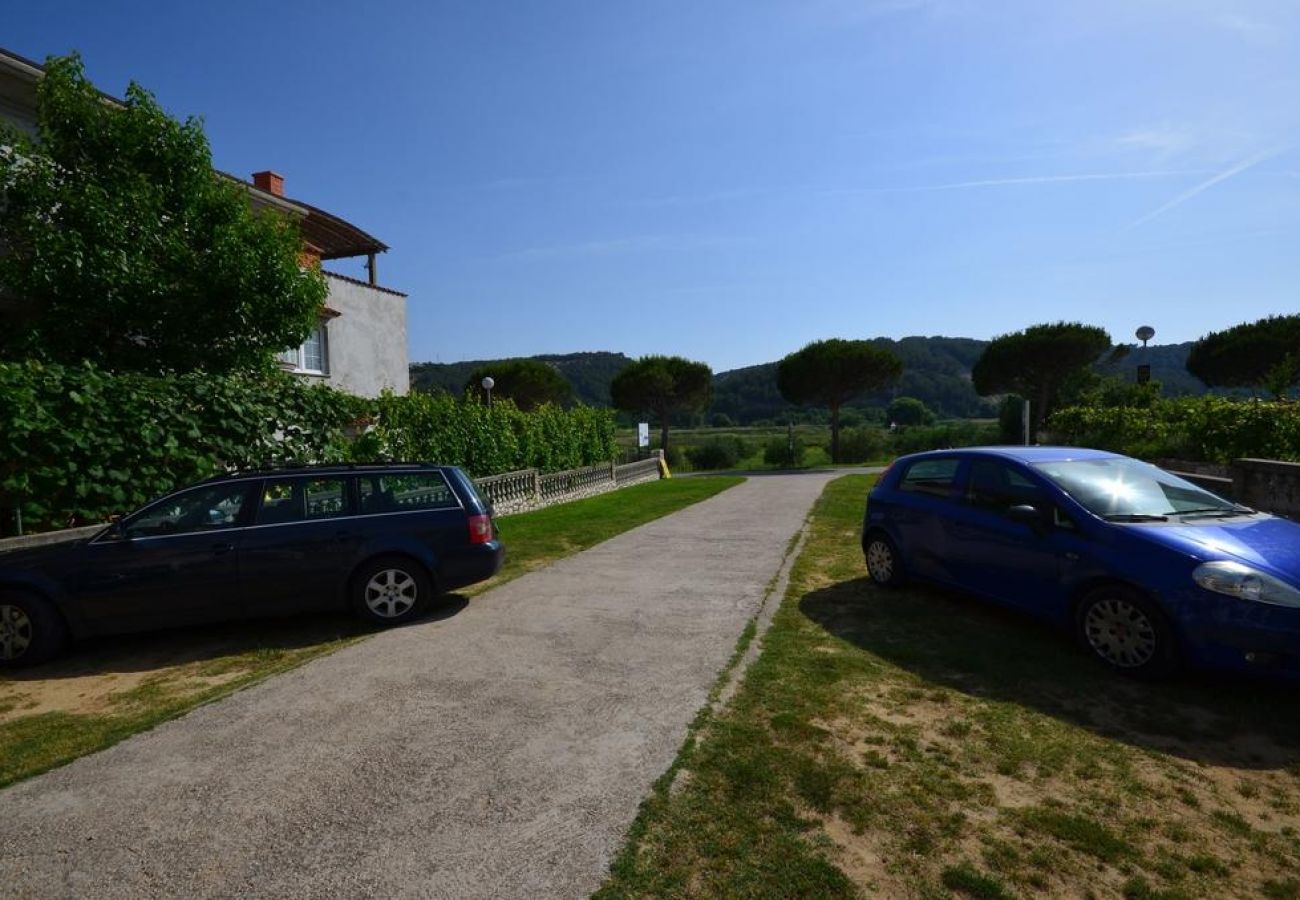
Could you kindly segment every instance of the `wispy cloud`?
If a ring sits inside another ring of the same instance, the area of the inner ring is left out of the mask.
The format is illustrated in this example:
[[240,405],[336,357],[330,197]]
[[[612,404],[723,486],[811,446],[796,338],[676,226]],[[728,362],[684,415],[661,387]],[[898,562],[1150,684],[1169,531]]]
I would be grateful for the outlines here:
[[1162,157],[1167,157],[1189,150],[1197,143],[1197,139],[1189,129],[1182,127],[1160,124],[1127,132],[1114,140],[1119,149],[1132,150],[1153,151]]
[[1134,228],[1149,222],[1199,195],[1207,190],[1252,168],[1262,162],[1289,149],[1284,147],[1265,150],[1243,160],[1199,183],[1131,223],[1128,227]]
[[835,194],[900,193],[962,190],[1010,186],[1058,184],[1066,183],[1149,179],[1184,176],[1191,174],[1204,174],[1204,170],[1155,170],[1153,171],[1065,174],[984,179],[923,185],[850,189],[826,192]]

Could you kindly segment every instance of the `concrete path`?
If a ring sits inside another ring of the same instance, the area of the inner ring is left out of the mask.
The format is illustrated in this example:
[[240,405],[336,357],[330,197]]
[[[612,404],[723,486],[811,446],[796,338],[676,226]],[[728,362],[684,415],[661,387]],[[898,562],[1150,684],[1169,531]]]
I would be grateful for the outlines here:
[[0,792],[0,896],[320,896],[581,897],[598,887],[652,783],[667,769],[748,619],[756,612],[792,538],[824,484],[840,472],[759,476],[706,501],[482,595],[453,617],[388,632],[230,697],[96,755]]

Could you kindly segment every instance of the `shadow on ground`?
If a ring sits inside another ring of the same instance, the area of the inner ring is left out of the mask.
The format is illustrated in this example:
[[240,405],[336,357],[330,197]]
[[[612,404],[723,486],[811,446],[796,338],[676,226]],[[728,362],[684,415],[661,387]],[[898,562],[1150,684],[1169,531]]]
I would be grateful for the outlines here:
[[1187,673],[1163,683],[1130,681],[1092,660],[1063,633],[1029,618],[958,593],[918,585],[885,591],[863,577],[809,593],[798,604],[804,615],[830,633],[925,680],[978,698],[1015,703],[1075,724],[1105,737],[1201,763],[1253,769],[1278,769],[1300,765],[1300,693],[1295,685],[1221,673]]
[[[5,679],[12,682],[46,681],[99,675],[145,672],[257,651],[272,650],[297,650],[333,641],[370,634],[381,630],[343,612],[305,614],[289,617],[240,621],[86,640],[72,645],[63,656],[43,665],[5,672]],[[422,617],[412,622],[411,626],[451,618],[467,607],[469,601],[459,593],[439,596]]]

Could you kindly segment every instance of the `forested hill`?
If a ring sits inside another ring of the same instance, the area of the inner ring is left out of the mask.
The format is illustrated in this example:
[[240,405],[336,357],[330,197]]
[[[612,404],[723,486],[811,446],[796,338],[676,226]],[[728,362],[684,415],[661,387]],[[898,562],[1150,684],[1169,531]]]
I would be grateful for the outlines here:
[[[540,355],[532,357],[552,365],[573,385],[575,398],[585,404],[595,406],[610,406],[609,385],[615,374],[633,360],[622,353],[598,352],[578,352],[580,353]],[[437,388],[457,396],[463,391],[469,376],[477,367],[490,364],[497,360],[477,360],[452,363],[414,363],[409,367],[412,389],[427,391]]]
[[[970,382],[970,370],[988,342],[966,338],[912,336],[900,339],[876,338],[871,342],[900,356],[905,370],[898,384],[889,391],[864,396],[850,406],[857,409],[882,408],[895,396],[914,396],[943,417],[963,417],[995,415],[994,403],[977,395]],[[775,362],[714,374],[714,400],[707,417],[723,415],[740,424],[763,420],[781,421],[800,413],[781,398],[775,382]],[[609,406],[609,381],[632,359],[622,353],[588,352],[533,357],[553,365],[573,384],[577,400],[590,405]],[[1201,394],[1206,389],[1184,369],[1192,343],[1188,343],[1137,348],[1120,361],[1098,365],[1099,372],[1130,377],[1138,363],[1147,362],[1152,366],[1152,378],[1162,383],[1166,394]],[[480,365],[491,365],[493,359],[442,364],[418,363],[411,365],[411,387],[422,390],[440,389],[460,395],[471,372]]]

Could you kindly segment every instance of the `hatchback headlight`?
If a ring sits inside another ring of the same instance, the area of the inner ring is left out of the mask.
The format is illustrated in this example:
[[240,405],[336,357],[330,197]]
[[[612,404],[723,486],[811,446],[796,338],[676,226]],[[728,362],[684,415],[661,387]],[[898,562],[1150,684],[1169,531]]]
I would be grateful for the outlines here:
[[1192,573],[1193,580],[1201,587],[1214,592],[1247,600],[1289,607],[1300,607],[1300,590],[1270,575],[1237,562],[1227,561],[1211,561],[1199,565]]

